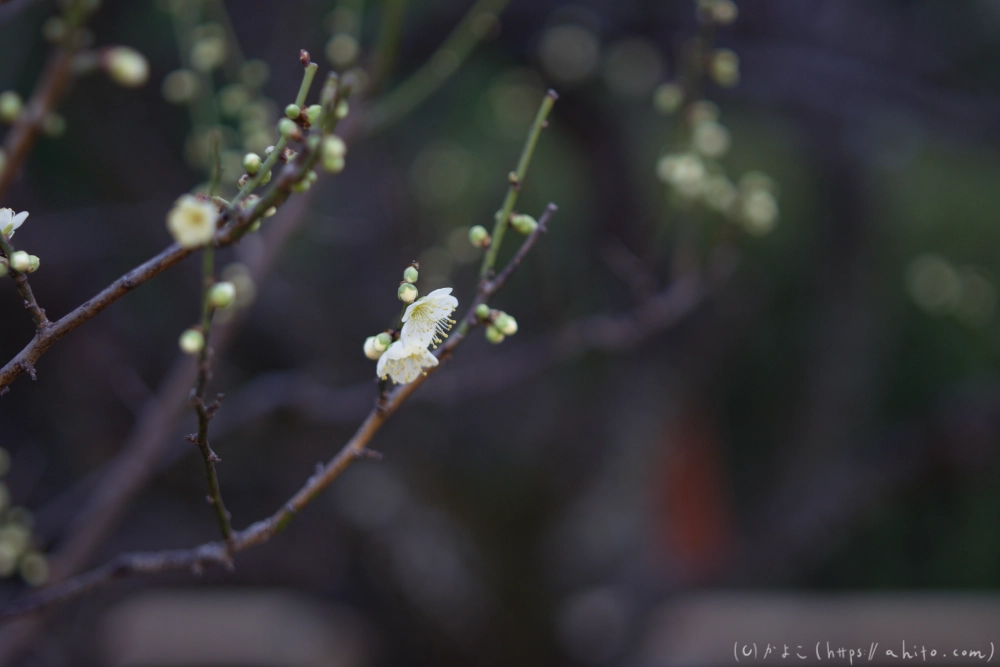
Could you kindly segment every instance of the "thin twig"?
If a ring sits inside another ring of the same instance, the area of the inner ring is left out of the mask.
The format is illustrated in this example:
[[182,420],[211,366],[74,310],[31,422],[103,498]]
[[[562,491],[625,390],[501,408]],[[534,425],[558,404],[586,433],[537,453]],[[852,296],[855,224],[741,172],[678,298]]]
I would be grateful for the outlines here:
[[77,30],[96,7],[96,3],[79,3],[80,7],[71,13],[67,34],[48,60],[42,75],[24,109],[6,135],[3,147],[6,157],[4,169],[0,170],[0,202],[4,199],[8,189],[16,177],[42,131],[45,119],[51,114],[68,91],[73,79],[72,64],[80,42]]
[[[37,329],[43,329],[50,324],[44,310],[39,305],[34,295],[26,274],[16,271],[11,265],[10,270],[17,289],[24,302],[25,308],[29,311]],[[0,232],[0,249],[9,260],[14,253],[14,248],[4,234]]]
[[547,126],[547,118],[558,96],[556,91],[549,89],[544,97],[528,135],[519,160],[516,171],[510,173],[508,190],[501,208],[496,217],[491,243],[484,257],[479,275],[481,280],[490,278],[490,274],[494,268],[505,231],[508,226],[534,152],[535,147],[543,129]]
[[[92,318],[136,287],[148,281],[192,254],[195,250],[175,243],[154,257],[125,274],[88,301],[44,329],[38,331],[33,339],[12,359],[0,369],[0,391],[9,386],[20,374],[33,367],[35,362],[56,342],[85,322]],[[231,223],[217,232],[213,243],[216,248],[226,247],[236,242],[256,220],[260,219],[269,208],[281,206],[291,194],[293,185],[315,166],[319,156],[317,151],[310,151],[306,148],[297,163],[286,166],[274,187],[253,207],[236,216]],[[334,99],[334,103],[349,92],[347,85]]]
[[[145,574],[217,564],[228,564],[229,556],[266,542],[284,530],[292,519],[307,506],[346,469],[359,458],[364,458],[367,446],[388,418],[434,373],[447,361],[466,335],[463,331],[456,331],[435,353],[442,363],[431,368],[412,382],[400,385],[388,395],[387,400],[374,406],[354,435],[329,462],[319,468],[291,498],[269,517],[233,534],[229,542],[210,542],[188,550],[123,554],[108,563],[89,572],[70,578],[16,601],[0,612],[0,620],[5,620],[41,609],[74,598],[129,574]],[[478,297],[470,306],[462,321],[474,321],[476,304],[501,288],[539,237],[557,207],[550,204],[539,223],[539,227],[528,237],[505,269],[493,280],[480,285]]]

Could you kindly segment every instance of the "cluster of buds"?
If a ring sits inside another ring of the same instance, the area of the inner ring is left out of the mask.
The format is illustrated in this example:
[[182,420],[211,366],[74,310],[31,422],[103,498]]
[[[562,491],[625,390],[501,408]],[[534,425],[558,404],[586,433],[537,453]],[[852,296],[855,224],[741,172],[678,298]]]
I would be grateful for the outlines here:
[[[216,282],[209,287],[205,295],[207,306],[210,312],[220,311],[224,312],[232,307],[240,304],[240,293],[235,280],[224,280]],[[183,331],[178,340],[179,349],[186,354],[193,355],[199,354],[204,350],[206,343],[205,330],[200,326],[193,326]]]
[[[49,579],[49,567],[47,559],[38,548],[37,539],[33,532],[34,519],[30,511],[25,508],[11,505],[11,495],[6,483],[0,480],[0,577],[7,577],[19,573],[24,581],[33,587],[44,584]],[[11,458],[6,449],[0,448],[0,478],[9,472],[11,465]]]
[[397,293],[399,300],[408,304],[412,303],[418,298],[418,291],[415,285],[419,277],[419,265],[415,260],[403,271],[403,279],[400,284]]
[[[683,205],[701,204],[743,226],[748,233],[762,235],[773,229],[778,217],[777,191],[772,180],[759,172],[750,172],[736,184],[732,181],[720,161],[728,152],[731,145],[731,133],[720,121],[720,112],[717,105],[705,99],[686,99],[685,87],[676,82],[669,82],[658,87],[654,93],[653,103],[657,111],[668,115],[683,110],[680,122],[684,124],[686,144],[661,156],[656,165],[657,176],[675,197],[674,202]],[[706,54],[705,71],[719,86],[733,86],[739,82],[739,57],[730,49],[715,49]],[[727,26],[737,18],[737,8],[730,0],[699,0],[698,6],[701,20]]]
[[[7,258],[0,258],[0,276],[5,276],[10,269],[18,273],[32,273],[39,269],[40,260],[36,255],[32,255],[24,251],[15,251]],[[15,214],[13,210],[8,208],[1,208],[0,213],[0,233],[8,240],[14,236],[16,230],[22,226],[29,214],[25,211]]]
[[480,322],[486,325],[485,334],[486,340],[495,344],[501,343],[508,336],[516,334],[518,330],[518,324],[514,317],[501,310],[492,309],[486,304],[480,304],[476,307],[475,314]]

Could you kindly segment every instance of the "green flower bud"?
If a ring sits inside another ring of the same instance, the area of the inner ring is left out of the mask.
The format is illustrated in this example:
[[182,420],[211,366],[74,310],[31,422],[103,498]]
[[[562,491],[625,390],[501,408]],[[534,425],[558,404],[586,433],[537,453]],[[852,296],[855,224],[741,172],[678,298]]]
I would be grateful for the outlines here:
[[310,124],[315,124],[319,119],[321,115],[322,111],[322,106],[318,104],[310,105],[306,110],[306,118]]
[[243,165],[249,175],[255,175],[259,170],[262,163],[260,156],[255,153],[248,153],[244,156]]
[[419,275],[418,271],[413,266],[409,266],[404,270],[403,277],[404,281],[408,283],[413,283],[417,282]]
[[284,137],[288,139],[296,139],[301,136],[301,132],[299,126],[292,120],[288,118],[282,118],[278,124],[278,132]]
[[334,111],[335,117],[339,120],[344,118],[348,115],[349,111],[349,106],[347,100],[341,100],[337,105]]
[[402,283],[398,290],[398,298],[405,303],[411,303],[418,297],[418,289],[409,283]]
[[659,114],[669,115],[679,110],[684,101],[684,95],[683,88],[679,85],[675,83],[667,83],[659,85],[654,92],[653,103],[655,109]]
[[37,271],[40,266],[40,260],[38,256],[33,255],[29,255],[29,265],[28,272],[31,273]]
[[511,316],[505,312],[501,312],[494,321],[493,326],[507,336],[517,334],[518,326],[516,320]]
[[484,303],[478,305],[475,310],[476,317],[480,320],[486,320],[489,318],[491,311],[490,307]]
[[234,302],[236,295],[235,285],[231,282],[226,281],[217,283],[210,288],[208,295],[209,303],[215,308],[226,308]]
[[294,120],[299,118],[301,114],[301,109],[298,105],[294,104],[288,104],[285,109],[285,115],[290,119]]
[[0,96],[0,121],[7,124],[13,123],[19,116],[23,108],[23,103],[19,94],[13,91],[5,91]]
[[167,101],[173,104],[184,104],[194,99],[199,93],[201,86],[200,79],[196,73],[187,69],[180,69],[169,73],[162,82],[161,93]]
[[16,251],[9,258],[11,268],[20,273],[25,273],[29,271],[31,264],[30,255],[24,251]]
[[505,336],[501,331],[494,326],[491,325],[486,328],[485,335],[487,341],[494,344],[499,344],[504,340]]
[[179,339],[179,348],[186,354],[192,355],[200,353],[204,349],[205,343],[205,339],[203,334],[200,330],[193,328],[189,328],[182,333]]
[[379,334],[375,338],[375,345],[376,349],[381,349],[382,352],[390,346],[392,342],[392,336],[384,332]]
[[524,235],[530,234],[536,230],[538,226],[537,222],[532,216],[524,214],[519,214],[511,217],[510,222],[513,229]]
[[729,49],[717,49],[710,55],[710,65],[709,69],[712,79],[719,85],[723,87],[732,87],[738,84],[740,77],[740,64],[738,55],[733,51]]
[[476,247],[485,248],[489,246],[491,241],[488,231],[482,225],[475,225],[469,229],[469,240],[472,245]]
[[261,221],[262,220],[258,219],[251,223],[247,229],[248,233],[252,233],[256,232],[260,229],[261,225]]
[[294,183],[291,188],[294,193],[303,193],[309,190],[312,184],[312,182],[307,178],[305,177],[300,180]]
[[260,183],[262,185],[266,185],[271,180],[272,174],[271,170],[268,170],[264,175],[261,180]]

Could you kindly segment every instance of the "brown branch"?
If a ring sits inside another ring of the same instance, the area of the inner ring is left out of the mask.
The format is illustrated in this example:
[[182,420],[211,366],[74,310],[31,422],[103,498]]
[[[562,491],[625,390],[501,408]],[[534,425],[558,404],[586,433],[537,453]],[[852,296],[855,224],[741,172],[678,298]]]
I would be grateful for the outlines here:
[[71,65],[75,49],[64,46],[57,49],[48,62],[41,78],[24,109],[5,137],[4,148],[7,158],[4,169],[0,171],[0,200],[3,199],[42,131],[44,120],[56,107],[68,90],[72,80],[71,73]]
[[[0,612],[0,620],[5,620],[47,607],[79,596],[127,574],[152,573],[215,564],[228,564],[230,556],[268,541],[282,531],[292,519],[356,460],[365,457],[368,444],[384,423],[441,364],[437,365],[408,384],[400,385],[387,396],[386,400],[377,402],[354,435],[328,463],[320,467],[293,496],[272,515],[232,535],[227,542],[210,542],[189,550],[175,550],[162,552],[123,554],[108,563],[89,572],[62,581],[16,601]],[[462,321],[475,321],[475,307],[485,298],[501,288],[545,229],[556,207],[550,203],[539,222],[538,228],[526,239],[505,269],[493,280],[482,283],[477,297],[470,306]],[[456,331],[435,353],[443,364],[465,337],[465,330]]]
[[[211,376],[210,363],[211,349],[208,344],[209,327],[205,328],[206,341],[198,360],[198,373],[191,401],[194,406],[198,421],[197,433],[188,437],[199,449],[203,459],[208,489],[207,501],[212,505],[223,537],[227,544],[231,546],[233,537],[233,530],[228,512],[225,507],[222,497],[215,464],[221,461],[210,445],[208,434],[209,424],[220,404],[221,396],[211,404],[206,404],[205,397],[208,382]],[[211,308],[207,303],[207,289],[206,292],[206,309]],[[210,322],[211,314],[206,315],[206,320]]]
[[192,249],[183,248],[178,244],[173,244],[164,251],[125,274],[99,293],[77,308],[43,329],[39,329],[33,339],[12,359],[0,369],[0,390],[7,388],[20,374],[33,367],[35,362],[56,342],[75,329],[98,314],[136,287],[146,282],[179,262],[192,253]]
[[[24,301],[24,305],[31,315],[37,329],[42,329],[49,325],[45,312],[39,305],[30,286],[26,273],[19,272],[10,267],[11,274],[19,293]],[[14,253],[14,248],[4,234],[0,232],[0,249],[9,261]]]

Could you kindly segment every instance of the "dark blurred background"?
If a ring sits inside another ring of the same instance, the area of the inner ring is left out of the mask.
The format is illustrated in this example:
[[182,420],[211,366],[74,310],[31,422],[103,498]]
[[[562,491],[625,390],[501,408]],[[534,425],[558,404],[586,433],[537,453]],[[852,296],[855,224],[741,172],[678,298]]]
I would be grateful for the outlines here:
[[[519,319],[520,333],[493,347],[478,333],[386,425],[371,444],[385,459],[358,462],[278,538],[236,558],[236,570],[133,578],[64,606],[20,639],[20,665],[219,665],[704,665],[734,662],[734,642],[785,643],[897,641],[987,649],[1000,616],[1000,490],[997,455],[1000,390],[996,301],[1000,192],[1000,4],[991,0],[739,1],[739,18],[715,37],[742,60],[739,86],[705,88],[733,142],[722,162],[733,175],[763,169],[777,185],[780,214],[772,231],[761,235],[670,205],[656,163],[677,135],[677,119],[653,108],[654,88],[678,76],[684,44],[700,31],[693,1],[511,1],[487,39],[433,96],[396,124],[352,141],[344,173],[325,177],[274,219],[301,219],[233,327],[233,341],[217,360],[212,389],[228,394],[213,428],[223,494],[237,528],[271,513],[350,437],[376,396],[372,363],[361,354],[362,341],[393,320],[399,274],[410,260],[420,259],[422,291],[452,285],[463,307],[472,298],[480,255],[464,241],[470,224],[490,225],[536,108],[547,86],[561,94],[537,152],[518,209],[537,215],[550,200],[561,207],[547,234],[495,303]],[[32,286],[51,317],[62,315],[171,241],[163,222],[173,200],[207,178],[190,145],[194,115],[163,98],[163,79],[181,66],[173,3],[106,1],[90,23],[98,45],[129,44],[150,59],[150,82],[134,91],[96,75],[81,79],[61,107],[66,133],[41,140],[2,205],[32,213],[15,240],[42,259]],[[14,504],[31,509],[38,548],[57,553],[85,504],[123,449],[149,436],[136,431],[177,364],[177,335],[198,318],[198,264],[192,259],[131,294],[55,346],[38,364],[38,381],[22,377],[0,401],[1,442],[13,459],[6,481]],[[196,423],[189,409],[164,421],[164,446],[135,472],[143,481],[86,564],[91,567],[123,551],[189,547],[217,537],[199,455],[183,437]],[[271,66],[261,92],[281,110],[299,88],[301,47],[320,61],[345,18],[335,1],[242,1],[223,4],[245,57]],[[364,63],[386,12],[405,4],[398,61],[386,80],[388,91],[431,56],[471,4],[466,0],[368,2],[357,33]],[[16,1],[0,10],[0,89],[29,94],[49,48],[40,31],[54,3]],[[14,357],[33,333],[11,282],[0,285],[0,358]],[[650,321],[641,314],[646,292],[663,294],[695,273],[708,285],[674,318]],[[706,226],[698,262],[677,259],[674,229],[701,218]],[[249,239],[219,260],[254,265],[266,243]],[[201,21],[221,25],[219,5],[205,0]],[[26,588],[16,573],[1,586],[7,600]]]

